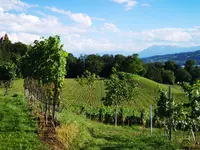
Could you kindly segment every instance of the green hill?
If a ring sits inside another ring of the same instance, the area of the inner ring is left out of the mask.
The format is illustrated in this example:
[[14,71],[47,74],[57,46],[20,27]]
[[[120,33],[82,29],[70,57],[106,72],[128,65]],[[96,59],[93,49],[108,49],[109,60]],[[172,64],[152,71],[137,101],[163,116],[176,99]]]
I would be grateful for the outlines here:
[[[75,79],[66,79],[65,82],[62,96],[65,104],[67,107],[63,109],[61,113],[57,113],[57,118],[61,124],[60,126],[56,127],[56,131],[58,140],[68,149],[92,149],[96,150],[103,149],[116,150],[114,149],[131,150],[136,149],[140,150],[147,149],[178,149],[179,143],[174,144],[170,143],[167,137],[162,136],[163,130],[159,129],[153,129],[153,136],[149,136],[150,130],[149,128],[144,128],[140,126],[119,126],[115,127],[112,125],[108,125],[88,119],[84,114],[79,114],[75,113],[67,108],[71,107],[76,108],[76,106],[80,106],[87,105],[88,97],[86,89],[82,87],[77,83]],[[133,78],[135,78],[139,84],[139,89],[138,94],[135,99],[131,104],[125,103],[124,106],[131,108],[135,110],[145,109],[149,109],[150,104],[155,104],[156,101],[155,98],[157,94],[156,90],[159,86],[164,89],[168,89],[168,85],[159,84],[155,82],[145,78],[138,76],[134,75]],[[105,96],[104,85],[103,79],[95,83],[95,89],[93,92],[93,107],[102,106],[101,97]],[[12,86],[9,90],[9,95],[13,95],[15,93],[19,93],[23,94],[23,81],[22,79],[16,80]],[[172,86],[172,92],[176,101],[180,102],[186,100],[183,92],[180,87],[176,86]],[[0,96],[5,90],[4,88],[0,88]]]
[[[168,89],[168,85],[160,84],[146,78],[135,75],[133,75],[133,78],[137,81],[139,85],[139,89],[138,93],[133,101],[129,103],[125,103],[121,105],[138,110],[144,109],[148,109],[150,104],[156,105],[156,96],[158,96],[157,89],[158,91],[158,87],[162,87],[161,88],[166,90]],[[62,96],[64,103],[67,107],[74,106],[87,106],[89,97],[86,88],[85,88],[78,84],[78,82],[74,79],[65,79],[64,87],[63,89]],[[101,98],[105,95],[104,84],[103,80],[102,80],[95,82],[95,88],[92,95],[93,97],[93,104],[91,104],[95,107],[99,107],[102,105]],[[184,94],[182,88],[176,85],[172,85],[172,93],[175,101],[178,102],[182,102],[186,100],[187,99]],[[19,93],[23,94],[23,81],[21,78],[20,80],[16,80],[13,85],[9,90],[9,94]],[[5,89],[0,88],[0,94],[4,92]]]

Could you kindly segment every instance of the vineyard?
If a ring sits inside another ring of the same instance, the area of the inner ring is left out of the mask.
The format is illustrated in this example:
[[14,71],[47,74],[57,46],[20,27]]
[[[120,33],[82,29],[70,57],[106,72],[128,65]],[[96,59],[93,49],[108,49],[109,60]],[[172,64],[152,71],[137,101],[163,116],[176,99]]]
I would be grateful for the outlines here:
[[[21,134],[20,141],[24,138],[26,132],[31,132],[30,139],[27,139],[26,144],[16,141],[16,145],[10,145],[22,149],[38,149],[37,146],[45,148],[49,146],[54,149],[155,149],[159,149],[198,148],[200,124],[198,119],[200,115],[199,110],[199,94],[200,80],[193,84],[183,82],[178,85],[166,85],[155,82],[140,76],[129,73],[117,71],[117,68],[112,67],[112,73],[109,78],[101,78],[97,75],[86,70],[83,74],[75,79],[65,79],[67,54],[63,49],[63,45],[60,45],[60,37],[57,36],[46,39],[37,40],[29,48],[27,52],[21,59],[20,69],[23,79],[15,79],[17,64],[9,66],[6,62],[2,64],[0,77],[1,81],[0,96],[1,102],[0,109],[2,132],[12,132]],[[37,141],[39,137],[46,146]],[[1,140],[6,136],[2,133]],[[151,104],[151,113],[149,109]]]

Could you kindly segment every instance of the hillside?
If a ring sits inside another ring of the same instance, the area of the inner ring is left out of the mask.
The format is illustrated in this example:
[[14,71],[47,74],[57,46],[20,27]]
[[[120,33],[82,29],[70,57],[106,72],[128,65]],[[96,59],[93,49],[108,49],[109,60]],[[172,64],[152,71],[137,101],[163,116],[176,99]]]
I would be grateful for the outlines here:
[[[129,103],[125,103],[123,104],[124,106],[132,108],[136,110],[147,109],[148,109],[150,104],[154,104],[155,106],[158,87],[158,86],[166,90],[169,89],[167,85],[160,84],[146,78],[135,75],[134,74],[133,78],[136,79],[139,84],[139,89],[134,101],[133,101]],[[89,98],[86,90],[83,86],[82,88],[75,79],[65,79],[65,80],[62,97],[66,106],[69,107],[73,106],[74,107],[87,106],[88,104],[88,100]],[[93,92],[93,107],[98,107],[102,106],[101,98],[106,95],[105,94],[104,87],[104,83],[101,79],[101,81],[97,81],[95,84],[95,88]],[[187,100],[183,92],[179,86],[174,85],[173,87],[172,85],[172,91],[174,98],[175,101],[180,102]],[[12,87],[9,91],[10,94],[19,93],[23,94],[23,80],[17,80]],[[0,95],[2,91],[3,93],[5,89],[0,88]]]
[[[170,143],[166,136],[162,136],[163,130],[154,128],[153,131],[153,136],[149,135],[151,129],[138,126],[120,126],[114,127],[113,125],[109,125],[94,121],[90,120],[86,116],[82,114],[76,113],[69,108],[75,108],[78,106],[88,105],[87,101],[88,97],[85,89],[80,86],[74,79],[66,79],[64,85],[63,94],[62,96],[66,107],[61,112],[56,114],[57,118],[61,124],[60,126],[56,127],[56,134],[59,141],[68,149],[93,149],[97,150],[101,149],[108,150],[113,150],[117,149],[124,150],[129,150],[136,149],[140,150],[147,149],[164,149],[169,150],[174,149],[178,149],[179,144],[176,140],[176,144]],[[167,85],[159,84],[155,82],[145,78],[133,74],[133,78],[139,83],[139,90],[134,102],[130,104],[122,104],[128,107],[135,110],[139,110],[144,109],[149,110],[149,105],[153,103],[155,107],[155,98],[157,94],[156,90],[159,85],[162,89],[166,89],[169,87]],[[105,95],[103,80],[96,82],[95,90],[93,92],[93,106],[101,106],[101,97]],[[9,95],[13,95],[15,93],[19,93],[23,94],[23,80],[21,79],[15,81],[13,85],[9,91]],[[183,91],[177,86],[172,86],[172,92],[176,101],[180,102],[186,100]],[[6,90],[0,87],[0,95]],[[21,108],[18,108],[20,112]]]
[[190,60],[195,60],[197,65],[200,65],[200,50],[192,52],[177,53],[173,54],[161,55],[151,56],[153,57],[142,58],[142,59],[145,63],[150,62],[167,62],[165,61],[172,60],[176,62],[176,63],[180,65],[185,65],[183,64],[187,61],[186,60],[192,59]]
[[177,53],[188,52],[193,52],[200,49],[200,46],[188,47],[180,47],[176,46],[164,45],[158,45],[156,46],[152,46],[146,49],[145,49],[139,53],[140,58],[142,58],[151,57],[157,55],[164,55]]

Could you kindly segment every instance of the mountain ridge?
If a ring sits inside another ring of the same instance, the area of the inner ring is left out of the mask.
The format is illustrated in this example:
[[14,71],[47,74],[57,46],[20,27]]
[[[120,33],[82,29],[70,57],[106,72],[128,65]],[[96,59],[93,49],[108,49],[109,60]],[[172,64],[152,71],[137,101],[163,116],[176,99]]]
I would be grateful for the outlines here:
[[187,52],[191,52],[195,51],[200,50],[200,46],[186,47],[173,46],[169,45],[155,45],[150,47],[146,49],[145,49],[139,53],[139,57],[141,58],[152,57],[150,56],[160,55],[164,55],[178,53]]
[[157,55],[149,57],[143,58],[142,59],[145,63],[154,62],[161,62],[163,63],[169,60],[173,60],[174,61],[178,64],[180,65],[184,65],[187,60],[195,60],[197,65],[200,65],[200,49],[192,52],[184,52],[171,54],[161,55]]

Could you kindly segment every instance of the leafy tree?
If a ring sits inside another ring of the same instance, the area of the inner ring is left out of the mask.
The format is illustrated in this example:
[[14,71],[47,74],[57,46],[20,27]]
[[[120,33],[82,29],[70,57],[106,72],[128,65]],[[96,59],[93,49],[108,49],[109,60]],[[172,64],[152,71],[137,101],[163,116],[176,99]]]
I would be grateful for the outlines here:
[[5,94],[4,92],[4,96],[6,96],[8,92],[8,88],[10,88],[12,81],[13,80],[15,76],[14,65],[9,63],[4,63],[6,64],[0,65],[0,83],[1,81],[0,85],[2,82],[3,84],[6,89]]
[[[89,72],[87,69],[81,77],[78,76],[77,79],[77,81],[80,85],[85,86],[86,86],[87,92],[89,96],[89,100],[88,102],[90,106],[91,109],[92,106],[92,101],[93,97],[92,93],[95,87],[94,87],[96,79],[97,81],[99,77],[95,74],[90,72]],[[91,119],[91,116],[90,117]]]
[[195,66],[196,64],[196,62],[194,60],[187,60],[185,64],[185,68],[190,74],[192,70]]
[[174,72],[170,70],[166,70],[162,69],[162,75],[163,83],[168,84],[174,84],[175,80]]
[[104,66],[103,64],[103,68],[100,74],[101,78],[102,77],[108,78],[111,74],[112,72],[112,68],[114,65],[114,60],[115,62],[114,57],[115,56],[106,54],[101,57],[101,58],[103,62]]
[[192,76],[190,74],[186,69],[182,68],[179,67],[175,72],[176,82],[190,82],[192,78]]
[[133,54],[132,56],[128,56],[122,64],[123,67],[123,71],[128,73],[141,74],[144,70],[143,62],[139,57],[138,59],[138,54]]
[[157,82],[162,83],[163,82],[162,75],[162,68],[158,67],[158,65],[154,63],[150,63],[146,64],[146,66],[147,70],[145,75],[143,75],[147,78]]
[[96,55],[88,55],[85,60],[85,64],[86,70],[87,70],[92,73],[94,73],[98,75],[100,75],[98,74],[102,71],[103,67],[103,62],[100,56]]
[[120,79],[116,72],[116,70],[117,69],[113,68],[113,73],[110,77],[110,79],[106,80],[105,81],[106,91],[106,95],[102,100],[105,106],[112,106],[112,104],[115,108],[115,126],[117,126],[117,119],[118,105],[119,105],[125,101],[128,101],[132,100],[134,95],[136,94],[137,84],[134,80],[125,74]]
[[195,67],[191,69],[192,83],[194,83],[198,80],[200,79],[200,68],[197,66],[195,66]]
[[177,63],[171,60],[170,60],[164,63],[166,64],[164,66],[165,70],[170,70],[174,72],[175,72],[175,71],[178,67],[178,65],[176,64]]
[[74,54],[69,53],[67,60],[66,70],[67,72],[67,77],[70,78],[76,78],[77,76],[78,74],[79,76],[79,72],[77,72],[81,69],[78,67],[78,59],[77,58],[72,55]]
[[12,43],[11,42],[9,39],[7,34],[5,34],[4,38],[5,36],[3,43],[0,43],[0,62],[10,62],[10,61],[11,53],[10,55],[11,47]]
[[118,55],[115,55],[114,60],[114,66],[118,66],[117,67],[116,69],[120,71],[123,71],[124,70],[123,66],[124,67],[122,63],[125,61],[126,57],[120,54],[116,54]]

